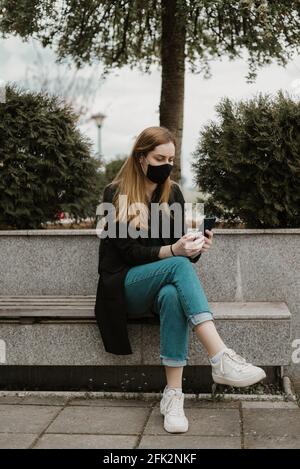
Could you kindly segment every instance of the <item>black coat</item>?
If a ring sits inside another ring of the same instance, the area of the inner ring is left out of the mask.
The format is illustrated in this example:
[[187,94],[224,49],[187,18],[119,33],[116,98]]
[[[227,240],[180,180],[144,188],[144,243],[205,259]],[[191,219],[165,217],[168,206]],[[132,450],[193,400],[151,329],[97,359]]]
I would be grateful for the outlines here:
[[[125,275],[131,267],[159,260],[158,254],[161,246],[172,244],[177,241],[178,237],[152,239],[142,237],[135,239],[129,236],[125,238],[100,238],[98,271],[99,277],[94,311],[103,342],[105,350],[110,353],[121,355],[133,354],[128,335],[127,324],[131,322],[128,312],[124,288]],[[179,202],[184,210],[184,199],[179,185],[174,181],[168,203]],[[151,310],[146,312],[141,312],[140,319],[135,316],[134,322],[149,323],[160,323],[159,316]],[[115,187],[110,182],[104,189],[102,202],[112,202]],[[159,202],[160,185],[158,185],[152,196],[151,202]],[[182,212],[182,234],[186,233],[186,227],[183,209]],[[174,233],[174,226],[171,217],[170,227],[170,234]],[[189,261],[194,263],[200,258],[201,254]]]

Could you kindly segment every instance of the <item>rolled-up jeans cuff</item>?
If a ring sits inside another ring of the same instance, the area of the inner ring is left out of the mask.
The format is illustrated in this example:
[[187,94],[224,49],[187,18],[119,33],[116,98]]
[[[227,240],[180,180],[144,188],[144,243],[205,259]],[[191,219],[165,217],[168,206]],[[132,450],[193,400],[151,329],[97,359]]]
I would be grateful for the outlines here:
[[209,311],[204,311],[206,312],[201,312],[194,315],[191,315],[189,318],[189,325],[192,329],[197,325],[205,321],[211,320],[215,321],[214,320],[213,314]]
[[178,360],[161,357],[160,356],[161,364],[164,365],[174,367],[182,367],[187,365],[188,359],[188,358],[184,360]]

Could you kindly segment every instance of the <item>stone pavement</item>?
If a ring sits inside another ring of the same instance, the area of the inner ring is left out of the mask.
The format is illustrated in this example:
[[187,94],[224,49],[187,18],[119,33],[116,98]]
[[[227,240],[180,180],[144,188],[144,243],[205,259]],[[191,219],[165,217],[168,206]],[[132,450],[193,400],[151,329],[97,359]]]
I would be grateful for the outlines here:
[[163,417],[159,411],[159,397],[143,399],[109,398],[87,398],[81,397],[28,395],[23,397],[14,395],[1,395],[0,400],[0,448],[92,448],[115,449],[141,448],[156,449],[249,448],[300,448],[300,410],[296,403],[288,401],[257,400],[226,400],[216,401],[193,398],[185,398],[185,410],[190,425],[187,433],[179,434],[170,434],[163,429]]

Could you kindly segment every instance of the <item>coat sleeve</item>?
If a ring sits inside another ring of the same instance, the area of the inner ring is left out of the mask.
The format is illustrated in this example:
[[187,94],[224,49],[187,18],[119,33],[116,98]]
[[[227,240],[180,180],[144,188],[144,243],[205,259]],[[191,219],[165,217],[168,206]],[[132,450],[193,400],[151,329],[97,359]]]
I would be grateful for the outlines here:
[[[187,231],[187,229],[185,221],[185,213],[184,206],[185,200],[179,185],[177,184],[176,183],[174,187],[175,191],[175,200],[181,204],[182,208],[182,234],[185,234]],[[199,253],[196,257],[192,258],[188,257],[188,258],[192,263],[196,263],[199,259],[200,258],[202,253]],[[176,241],[181,238],[174,238],[174,242],[176,242]]]
[[[120,223],[115,221],[116,227],[116,237],[110,237],[109,240],[112,244],[119,252],[120,255],[125,263],[132,266],[139,265],[156,261],[160,259],[159,254],[161,246],[144,246],[136,239],[129,236],[129,235],[125,238],[118,237],[119,231],[119,227]],[[113,194],[108,185],[104,189],[103,197],[102,202],[112,202]],[[128,222],[127,225],[128,228]]]

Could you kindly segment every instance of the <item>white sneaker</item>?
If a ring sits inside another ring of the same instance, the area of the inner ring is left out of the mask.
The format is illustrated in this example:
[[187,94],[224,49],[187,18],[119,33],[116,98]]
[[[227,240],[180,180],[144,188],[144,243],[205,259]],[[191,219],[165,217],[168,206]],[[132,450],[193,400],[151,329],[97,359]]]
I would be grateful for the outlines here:
[[214,363],[209,359],[212,369],[212,377],[214,382],[231,386],[244,387],[252,385],[266,378],[266,373],[262,368],[255,366],[248,362],[231,348],[226,348],[218,362]]
[[164,392],[162,398],[160,402],[160,411],[163,416],[164,414],[164,429],[168,432],[172,433],[176,433],[187,432],[189,424],[184,412],[183,406],[184,402],[184,393],[171,389],[166,390],[165,386]]

